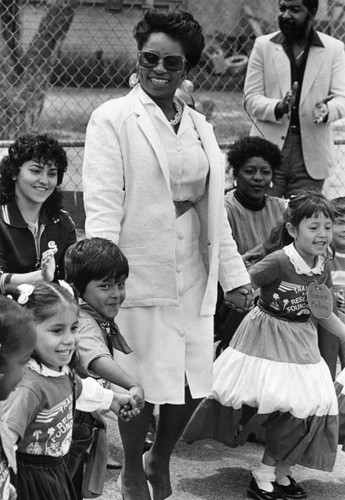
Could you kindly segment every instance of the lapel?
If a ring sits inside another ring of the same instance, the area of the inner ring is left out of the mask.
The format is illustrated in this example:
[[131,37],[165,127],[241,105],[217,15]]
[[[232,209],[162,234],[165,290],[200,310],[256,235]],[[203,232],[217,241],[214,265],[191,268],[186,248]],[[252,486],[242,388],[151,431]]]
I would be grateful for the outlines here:
[[201,140],[202,146],[208,159],[210,167],[211,172],[215,167],[219,165],[219,148],[214,135],[212,125],[207,122],[205,117],[199,113],[192,110],[190,110],[190,114],[192,118],[193,122]]
[[306,97],[310,92],[310,90],[320,71],[323,65],[324,61],[324,52],[325,48],[313,45],[310,48],[308,56],[304,75],[302,88],[300,102],[300,107],[304,101]]
[[[220,161],[221,155],[217,141],[214,134],[212,125],[207,122],[204,116],[192,110],[191,109],[190,114],[200,138],[202,146],[208,159],[209,165],[209,175],[207,180],[208,186],[207,209],[207,238],[213,240],[218,221],[213,219],[217,217],[217,209],[219,202],[219,196],[222,196],[221,191],[222,174],[225,178],[225,168],[222,162]],[[202,219],[203,214],[199,214],[200,221]],[[219,171],[223,168],[223,173]]]
[[144,106],[138,97],[137,98],[134,93],[134,102],[135,110],[137,117],[137,122],[139,127],[145,135],[148,142],[151,146],[161,168],[166,182],[170,191],[170,185],[169,168],[168,159],[166,155],[159,136]]
[[281,44],[273,43],[272,41],[273,49],[273,56],[272,58],[275,75],[276,81],[278,82],[280,90],[282,96],[285,96],[286,92],[290,90],[291,86],[291,72],[290,61],[285,52]]

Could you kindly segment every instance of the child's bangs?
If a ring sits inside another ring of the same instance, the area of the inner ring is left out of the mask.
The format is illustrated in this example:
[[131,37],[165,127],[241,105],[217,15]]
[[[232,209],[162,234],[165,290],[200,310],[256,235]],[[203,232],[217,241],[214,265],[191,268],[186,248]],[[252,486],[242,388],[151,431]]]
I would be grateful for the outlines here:
[[127,259],[123,259],[120,255],[118,259],[116,259],[116,263],[111,263],[111,270],[109,265],[107,266],[108,270],[108,272],[103,274],[103,276],[99,279],[111,280],[118,281],[119,279],[124,277],[127,278],[129,273],[129,268]]

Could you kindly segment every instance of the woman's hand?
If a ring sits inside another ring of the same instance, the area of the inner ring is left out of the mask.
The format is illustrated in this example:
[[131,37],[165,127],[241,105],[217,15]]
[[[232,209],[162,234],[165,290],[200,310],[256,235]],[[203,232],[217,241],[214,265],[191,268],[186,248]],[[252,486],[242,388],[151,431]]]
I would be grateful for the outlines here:
[[[52,246],[42,254],[41,263],[41,270],[42,276],[45,281],[50,282],[54,279],[55,270],[56,268],[56,264],[54,256],[58,250],[56,245],[55,243],[50,245]],[[48,244],[53,243],[52,241]]]
[[143,409],[145,405],[145,398],[143,388],[138,383],[137,385],[133,385],[129,390],[130,395],[133,397],[139,410]]
[[227,306],[239,312],[248,312],[252,308],[254,303],[253,300],[253,291],[251,283],[242,286],[227,292],[224,295],[224,301]]

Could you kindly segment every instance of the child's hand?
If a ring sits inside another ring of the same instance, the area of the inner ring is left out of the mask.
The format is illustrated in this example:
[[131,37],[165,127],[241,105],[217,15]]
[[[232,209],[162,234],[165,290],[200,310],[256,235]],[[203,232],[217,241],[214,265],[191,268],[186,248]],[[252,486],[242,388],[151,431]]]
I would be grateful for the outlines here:
[[138,383],[137,385],[133,385],[129,390],[130,395],[135,399],[137,406],[139,410],[143,409],[145,405],[145,398],[143,389]]
[[345,313],[345,298],[343,289],[338,291],[334,292],[335,298],[336,296],[336,301],[338,309],[342,312]]
[[141,411],[137,408],[137,404],[134,398],[129,393],[114,393],[112,402],[110,408],[118,417],[127,422],[127,411],[130,418],[128,419],[132,418],[132,412],[134,412],[133,416],[138,414]]
[[126,422],[130,421],[133,417],[137,416],[140,412],[141,411],[137,408],[133,408],[130,404],[127,404],[122,407],[121,408],[119,412],[118,417],[122,420]]
[[44,252],[43,252],[41,260],[41,268],[42,276],[45,281],[50,282],[54,279],[55,270],[56,266],[54,255],[55,255],[57,251],[57,245],[53,242],[49,242],[48,246],[50,247]]

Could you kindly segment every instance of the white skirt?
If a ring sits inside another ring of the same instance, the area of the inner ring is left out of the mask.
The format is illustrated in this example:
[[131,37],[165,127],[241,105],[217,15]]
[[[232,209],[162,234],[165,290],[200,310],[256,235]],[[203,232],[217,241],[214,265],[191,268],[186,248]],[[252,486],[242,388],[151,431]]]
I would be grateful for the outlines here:
[[161,306],[122,308],[116,320],[123,335],[134,352],[127,356],[117,351],[116,357],[121,367],[144,387],[146,401],[156,404],[184,404],[186,379],[193,398],[202,398],[212,391],[213,358],[213,316],[201,316],[200,312],[207,281],[207,272],[199,248],[200,223],[196,211],[192,208],[176,219],[176,274],[179,302],[178,306]]

